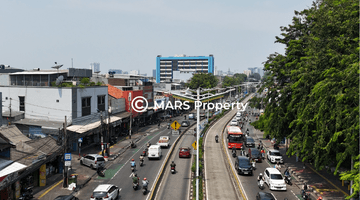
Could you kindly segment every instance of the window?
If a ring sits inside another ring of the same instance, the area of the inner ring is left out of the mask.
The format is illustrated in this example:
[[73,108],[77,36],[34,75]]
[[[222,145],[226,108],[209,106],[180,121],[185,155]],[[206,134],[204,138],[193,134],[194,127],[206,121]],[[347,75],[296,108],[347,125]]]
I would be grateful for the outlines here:
[[98,110],[103,111],[105,111],[105,95],[102,95],[97,97],[98,99]]
[[25,97],[23,97],[19,96],[19,111],[25,111]]
[[84,97],[86,98],[82,98],[82,116],[90,115],[91,113],[91,97]]

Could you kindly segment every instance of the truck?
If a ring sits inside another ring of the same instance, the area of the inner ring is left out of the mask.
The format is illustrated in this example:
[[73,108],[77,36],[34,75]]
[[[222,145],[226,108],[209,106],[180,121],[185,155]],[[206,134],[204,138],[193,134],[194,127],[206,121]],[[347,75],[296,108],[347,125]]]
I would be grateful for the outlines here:
[[160,138],[158,142],[157,141],[157,145],[161,146],[159,147],[164,147],[168,148],[170,145],[170,137],[168,136],[160,136]]

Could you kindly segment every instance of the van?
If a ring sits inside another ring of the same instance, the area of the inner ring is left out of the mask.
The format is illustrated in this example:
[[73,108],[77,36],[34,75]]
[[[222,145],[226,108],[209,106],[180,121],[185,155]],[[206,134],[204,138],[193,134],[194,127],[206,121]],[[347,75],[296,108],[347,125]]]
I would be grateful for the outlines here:
[[153,158],[155,158],[160,159],[162,155],[161,147],[158,145],[151,145],[148,150],[148,158],[149,160]]

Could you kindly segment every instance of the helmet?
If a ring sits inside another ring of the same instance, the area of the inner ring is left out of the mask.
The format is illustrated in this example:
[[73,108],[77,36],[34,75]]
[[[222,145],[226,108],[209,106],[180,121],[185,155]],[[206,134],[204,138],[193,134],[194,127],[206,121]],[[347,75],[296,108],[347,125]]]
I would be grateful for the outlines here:
[[259,176],[263,176],[261,172],[259,175]]
[[134,159],[131,160],[134,161]]
[[136,177],[137,177],[137,174],[133,175]]
[[324,199],[320,196],[318,199],[319,200],[320,200]]
[[174,163],[174,161],[171,162]]
[[145,176],[144,180],[146,181],[147,179]]
[[276,163],[279,164],[279,162]]

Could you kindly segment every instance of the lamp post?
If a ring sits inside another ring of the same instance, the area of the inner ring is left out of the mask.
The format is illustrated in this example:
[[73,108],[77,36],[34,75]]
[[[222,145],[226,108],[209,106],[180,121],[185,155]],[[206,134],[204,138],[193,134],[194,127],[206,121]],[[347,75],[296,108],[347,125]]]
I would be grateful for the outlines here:
[[[197,152],[196,169],[196,200],[200,199],[199,198],[199,143],[200,125],[200,109],[198,106],[197,111],[197,138],[196,142],[197,148]],[[198,88],[197,91],[197,103],[201,102],[200,101],[199,92],[200,94],[200,88]]]

